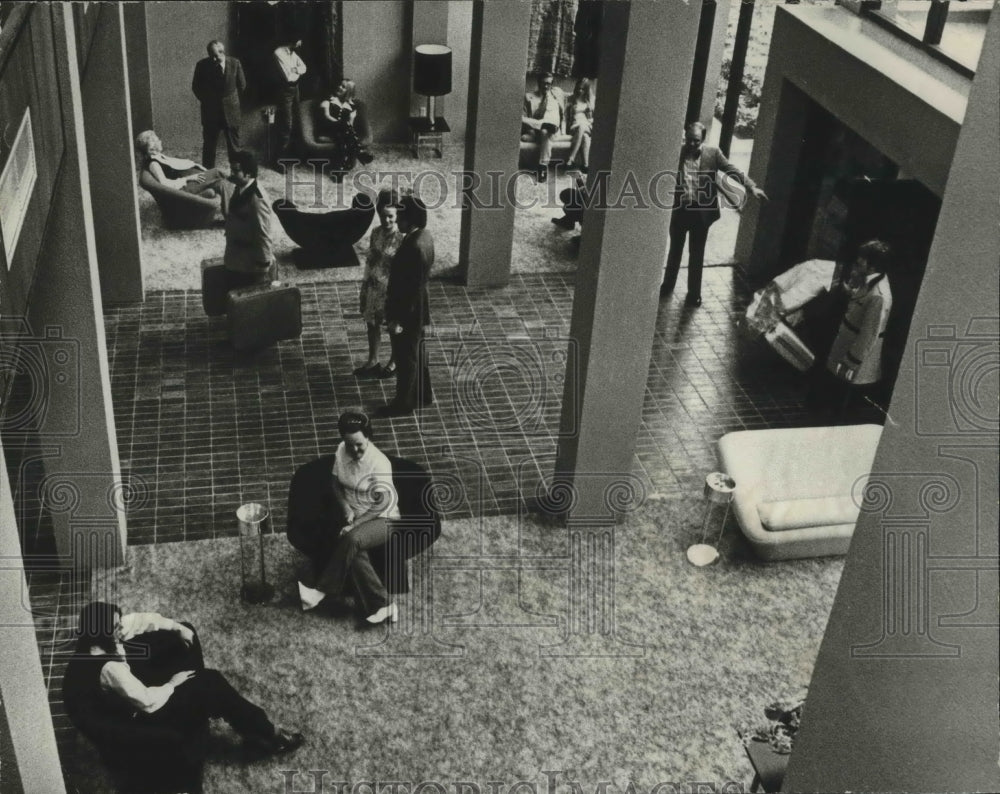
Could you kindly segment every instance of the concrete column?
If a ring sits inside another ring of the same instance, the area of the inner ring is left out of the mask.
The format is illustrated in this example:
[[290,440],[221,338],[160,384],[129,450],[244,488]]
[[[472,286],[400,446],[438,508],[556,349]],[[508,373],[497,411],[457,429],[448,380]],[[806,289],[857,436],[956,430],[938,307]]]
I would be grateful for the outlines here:
[[[997,605],[998,524],[997,326],[1000,313],[995,279],[1000,250],[994,202],[969,199],[995,195],[1000,176],[1000,128],[996,102],[1000,91],[1000,15],[993,12],[970,92],[919,297],[872,475],[881,486],[870,493],[880,510],[861,512],[809,688],[807,705],[783,785],[784,791],[1000,791],[1000,769],[997,764],[997,703],[1000,698]],[[908,524],[927,513],[929,526],[924,543],[887,545],[896,529],[886,514]],[[904,608],[903,630],[888,635],[884,626]]]
[[[590,183],[603,176],[607,178],[607,208],[593,207],[585,212],[570,333],[574,349],[570,350],[555,476],[577,483],[577,504],[569,518],[599,518],[610,514],[604,498],[609,489],[629,478],[647,377],[666,248],[674,173],[679,155],[679,136],[670,132],[683,129],[701,8],[697,3],[610,3],[606,4],[592,151]],[[642,204],[627,199],[615,207],[618,196],[638,192]],[[651,202],[650,185],[655,185],[658,207]]]
[[[419,116],[426,108],[426,97],[412,92],[413,80],[414,47],[421,44],[433,44],[449,46],[448,35],[449,13],[450,3],[445,0],[416,0],[412,4],[412,15],[411,36],[409,52],[411,100],[410,105],[412,116]],[[447,97],[438,97],[435,101],[435,113],[447,119],[446,107]]]
[[[482,180],[482,185],[469,184],[463,206],[458,271],[470,287],[503,286],[509,281],[513,239],[515,206],[503,188],[518,171],[520,115],[524,100],[524,71],[520,64],[526,64],[531,4],[519,2],[485,2],[477,0],[474,7],[469,82],[465,168],[471,180]],[[501,175],[499,196],[492,196],[490,171]]]
[[20,792],[44,794],[64,794],[65,791],[35,634],[34,622],[24,574],[11,488],[2,446],[0,446],[0,557],[3,561],[0,571],[0,671],[0,728],[6,723],[2,752],[3,769],[0,773],[4,791]]
[[129,88],[129,98],[133,130],[136,134],[141,131],[153,128],[152,93],[150,75],[146,15],[146,3],[123,2],[126,45],[127,69]]
[[60,219],[50,227],[38,260],[35,284],[27,311],[35,344],[46,357],[46,368],[35,385],[45,410],[36,435],[40,446],[57,451],[45,460],[45,479],[42,485],[43,507],[52,515],[57,553],[80,569],[118,565],[123,558],[126,538],[119,457],[114,422],[95,237],[88,162],[85,147],[83,105],[71,5],[59,3],[51,6],[66,148],[54,191],[51,217]]
[[706,76],[699,120],[707,127],[711,127],[714,116],[717,89],[721,76],[721,69],[724,53],[728,19],[731,6],[731,0],[717,0],[716,4],[713,31],[706,72]]
[[94,225],[103,301],[109,303],[142,301],[144,297],[142,266],[142,253],[135,162],[129,96],[129,81],[126,60],[123,3],[107,3],[90,7],[89,14],[100,14],[85,72],[81,77],[87,156],[90,166],[90,191],[94,214]]

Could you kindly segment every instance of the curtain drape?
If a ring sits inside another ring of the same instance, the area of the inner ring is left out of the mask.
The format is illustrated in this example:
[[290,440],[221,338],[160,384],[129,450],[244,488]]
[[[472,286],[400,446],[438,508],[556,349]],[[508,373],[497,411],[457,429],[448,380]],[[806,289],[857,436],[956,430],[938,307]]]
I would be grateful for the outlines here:
[[557,77],[570,76],[573,72],[575,28],[578,0],[532,0],[532,10],[530,22],[527,72],[534,73],[550,72]]

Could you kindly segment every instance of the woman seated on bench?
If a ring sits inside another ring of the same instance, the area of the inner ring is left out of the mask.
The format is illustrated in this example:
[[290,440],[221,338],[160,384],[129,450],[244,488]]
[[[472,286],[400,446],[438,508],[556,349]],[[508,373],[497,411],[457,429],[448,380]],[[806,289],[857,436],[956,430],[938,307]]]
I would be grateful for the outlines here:
[[353,168],[357,161],[368,165],[373,159],[373,155],[360,143],[355,124],[358,115],[362,110],[360,101],[356,97],[356,89],[354,81],[345,78],[331,95],[320,103],[316,123],[317,141],[337,143],[338,151],[331,163],[331,169],[334,174],[345,172]]
[[227,214],[231,188],[225,175],[218,169],[209,169],[189,159],[171,157],[164,154],[161,140],[153,130],[145,130],[136,137],[136,148],[140,158],[141,168],[153,176],[158,183],[188,193],[210,199],[219,196],[223,215]]
[[568,110],[571,115],[569,127],[569,132],[572,137],[571,148],[566,160],[569,167],[575,166],[578,154],[582,156],[579,165],[584,173],[588,173],[592,130],[593,126],[593,116],[594,99],[591,81],[587,78],[580,78],[577,82],[568,104]]

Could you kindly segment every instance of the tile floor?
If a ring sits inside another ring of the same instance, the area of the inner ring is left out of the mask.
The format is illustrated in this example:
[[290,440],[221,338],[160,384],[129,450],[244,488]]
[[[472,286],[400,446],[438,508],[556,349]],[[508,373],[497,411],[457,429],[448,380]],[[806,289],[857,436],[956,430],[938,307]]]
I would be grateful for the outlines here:
[[[366,354],[365,326],[357,311],[357,285],[353,283],[303,284],[303,334],[300,340],[284,342],[257,355],[237,355],[227,344],[224,320],[205,317],[196,291],[153,293],[143,304],[112,309],[105,318],[121,464],[133,484],[129,515],[129,543],[138,544],[209,538],[237,533],[234,511],[244,500],[263,500],[271,507],[273,531],[283,531],[287,485],[295,467],[336,447],[336,416],[355,404],[372,411],[393,395],[393,381],[358,380],[350,373]],[[470,290],[438,280],[431,283],[433,327],[427,341],[437,404],[410,417],[376,421],[376,442],[382,449],[416,460],[463,491],[445,518],[514,513],[520,493],[551,472],[556,449],[566,356],[574,350],[567,340],[572,304],[573,274],[519,275],[503,290]],[[707,270],[704,306],[694,311],[683,309],[679,296],[661,305],[633,471],[650,491],[667,496],[699,489],[701,479],[714,465],[714,441],[728,430],[806,423],[798,375],[769,351],[743,342],[735,324],[748,293],[729,267]]]

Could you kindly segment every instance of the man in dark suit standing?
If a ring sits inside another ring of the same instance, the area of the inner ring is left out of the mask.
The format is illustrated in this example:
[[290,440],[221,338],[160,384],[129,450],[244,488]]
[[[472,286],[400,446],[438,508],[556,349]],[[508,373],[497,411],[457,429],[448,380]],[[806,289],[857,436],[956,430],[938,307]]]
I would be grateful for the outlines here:
[[663,297],[673,291],[677,278],[686,237],[690,236],[688,274],[688,288],[685,304],[689,307],[701,306],[701,284],[705,249],[709,227],[721,217],[716,176],[720,171],[736,180],[754,197],[766,200],[767,196],[753,181],[734,165],[715,147],[704,145],[706,127],[699,122],[693,122],[686,127],[677,174],[677,184],[669,231],[670,242],[665,273],[660,292]]
[[226,243],[223,261],[228,274],[229,289],[269,282],[273,274],[272,226],[273,212],[269,198],[257,180],[258,168],[255,156],[250,151],[240,151],[233,154],[231,162],[231,181],[237,186],[230,201],[225,222]]
[[210,170],[215,165],[218,136],[221,131],[225,137],[229,159],[232,161],[234,153],[239,150],[239,131],[241,120],[240,95],[246,90],[246,82],[241,63],[238,59],[225,56],[225,46],[219,40],[212,40],[207,46],[208,56],[196,64],[192,84],[192,91],[200,102],[203,133],[203,146],[202,163]]
[[379,411],[379,416],[398,416],[411,414],[414,409],[433,404],[433,396],[424,341],[424,327],[430,323],[427,285],[434,258],[434,244],[432,234],[426,229],[427,209],[420,200],[412,196],[403,196],[397,216],[397,225],[405,236],[392,260],[386,296],[385,320],[389,330],[393,356],[397,365],[396,395],[393,400]]

